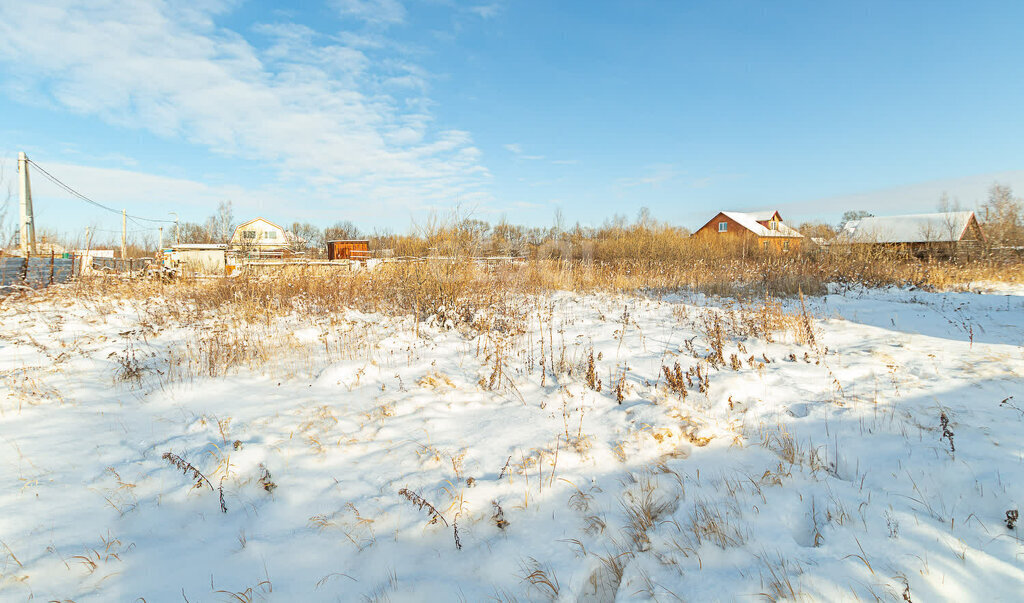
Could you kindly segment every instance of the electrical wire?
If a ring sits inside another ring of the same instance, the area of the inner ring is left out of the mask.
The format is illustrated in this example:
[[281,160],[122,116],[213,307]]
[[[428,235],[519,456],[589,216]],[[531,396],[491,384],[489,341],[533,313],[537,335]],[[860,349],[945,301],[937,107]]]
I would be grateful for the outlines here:
[[[100,233],[121,234],[123,230],[104,229],[94,228],[90,228],[90,231],[94,233]],[[156,232],[160,229],[156,228],[144,228],[140,229],[128,230],[124,234],[133,234],[143,232]]]
[[175,223],[175,220],[155,219],[127,214],[114,208],[109,207],[91,199],[63,182],[54,176],[33,160],[27,158],[27,162],[31,164],[48,179],[64,191],[79,199],[97,207],[113,213],[124,215],[125,218],[130,220],[138,226],[143,227],[139,220],[156,223]]

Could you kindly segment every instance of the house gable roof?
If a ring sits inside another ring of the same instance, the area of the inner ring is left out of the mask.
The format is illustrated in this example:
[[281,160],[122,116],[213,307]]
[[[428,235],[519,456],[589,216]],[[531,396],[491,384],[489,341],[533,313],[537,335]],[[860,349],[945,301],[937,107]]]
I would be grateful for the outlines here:
[[844,241],[860,243],[892,243],[957,242],[963,238],[972,221],[976,221],[974,211],[963,211],[862,218],[845,223],[839,235]]
[[235,228],[235,232],[237,232],[244,227],[251,224],[255,222],[261,221],[282,231],[284,231],[284,228],[269,220],[262,217],[258,217],[247,221],[240,224]]
[[802,234],[782,222],[778,222],[778,230],[772,230],[759,223],[759,220],[769,220],[778,212],[764,212],[750,213],[730,211],[722,211],[720,215],[724,215],[760,237],[803,238]]

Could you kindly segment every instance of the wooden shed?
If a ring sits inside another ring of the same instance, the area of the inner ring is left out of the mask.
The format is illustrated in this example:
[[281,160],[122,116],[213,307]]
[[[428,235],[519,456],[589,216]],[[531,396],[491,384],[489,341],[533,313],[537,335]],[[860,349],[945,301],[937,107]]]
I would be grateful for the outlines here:
[[362,262],[366,262],[370,256],[368,247],[369,245],[369,240],[331,240],[327,242],[327,254],[328,260],[356,260]]

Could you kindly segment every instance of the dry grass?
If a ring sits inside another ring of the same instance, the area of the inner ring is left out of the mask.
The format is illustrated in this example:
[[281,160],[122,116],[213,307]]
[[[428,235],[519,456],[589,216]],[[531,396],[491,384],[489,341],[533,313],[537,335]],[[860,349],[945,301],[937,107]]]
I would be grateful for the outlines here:
[[746,537],[735,523],[735,518],[731,517],[728,510],[723,514],[721,507],[702,500],[694,502],[693,510],[689,516],[689,532],[698,547],[706,542],[714,544],[723,549],[741,545],[745,542]]
[[[783,339],[812,348],[816,360],[823,358],[815,328],[802,303],[802,293],[822,293],[826,283],[936,287],[962,286],[980,279],[1024,280],[1022,266],[1005,266],[991,261],[955,262],[923,261],[891,251],[824,252],[783,254],[750,253],[734,248],[667,240],[665,250],[622,239],[623,250],[616,256],[593,254],[587,257],[538,258],[520,264],[482,265],[456,250],[444,259],[420,262],[388,262],[376,269],[347,273],[310,266],[280,267],[275,273],[243,274],[235,278],[136,280],[94,275],[23,299],[27,308],[39,303],[86,304],[92,321],[103,322],[128,308],[139,315],[139,327],[124,333],[121,349],[108,355],[116,383],[140,389],[249,370],[286,378],[316,374],[323,367],[346,359],[373,362],[379,338],[372,326],[348,320],[346,310],[377,313],[407,322],[416,337],[422,324],[457,330],[476,341],[476,355],[489,369],[478,379],[482,388],[525,401],[512,376],[540,370],[540,385],[580,380],[597,393],[608,389],[621,404],[630,393],[626,367],[602,365],[602,356],[588,349],[581,358],[563,336],[568,321],[545,296],[555,291],[628,293],[652,296],[681,291],[735,296],[713,307],[681,311],[680,324],[702,334],[711,353],[698,353],[691,340],[684,343],[696,363],[666,363],[663,375],[669,390],[682,399],[689,393],[708,398],[708,373],[727,366],[736,372],[745,366],[761,371],[770,360],[747,353],[742,341],[751,336],[768,342]],[[19,400],[33,404],[52,395],[25,371],[4,376]],[[185,328],[185,345],[160,350],[149,344],[166,329]],[[320,331],[319,337],[297,340],[286,320],[296,318]],[[452,382],[442,374],[422,376],[417,385],[429,388],[451,387]],[[620,320],[619,345],[634,328],[626,308]],[[567,422],[565,443],[575,448],[582,439],[581,429],[574,440]],[[779,300],[776,295],[800,297],[800,310]],[[55,366],[74,354],[77,343],[54,359]],[[837,404],[843,394],[836,381]]]
[[389,262],[378,269],[347,273],[310,266],[279,267],[273,274],[251,274],[229,279],[182,279],[172,283],[158,282],[141,283],[112,278],[96,277],[81,280],[71,288],[77,297],[116,297],[123,298],[166,297],[183,303],[166,310],[185,323],[229,306],[234,315],[249,322],[299,310],[310,315],[327,316],[344,307],[404,314],[493,330],[502,328],[502,324],[482,324],[483,316],[515,317],[509,294],[533,294],[557,290],[639,292],[685,291],[750,298],[824,293],[826,284],[880,286],[894,285],[949,289],[963,288],[981,280],[1024,281],[1024,265],[993,260],[954,261],[922,260],[892,249],[843,249],[785,254],[751,253],[734,246],[702,244],[685,239],[665,242],[668,248],[653,248],[640,232],[638,240],[622,239],[617,254],[588,253],[558,260],[539,257],[524,263],[484,266],[456,252],[440,260],[417,262]]

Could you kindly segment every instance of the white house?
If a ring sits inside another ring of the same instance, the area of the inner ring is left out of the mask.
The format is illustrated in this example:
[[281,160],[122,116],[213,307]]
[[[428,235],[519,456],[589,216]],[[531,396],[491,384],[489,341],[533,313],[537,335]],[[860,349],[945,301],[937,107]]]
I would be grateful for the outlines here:
[[262,217],[259,217],[241,224],[234,230],[229,245],[231,249],[249,252],[265,253],[270,252],[282,252],[290,249],[291,241],[284,228]]

